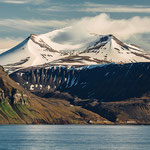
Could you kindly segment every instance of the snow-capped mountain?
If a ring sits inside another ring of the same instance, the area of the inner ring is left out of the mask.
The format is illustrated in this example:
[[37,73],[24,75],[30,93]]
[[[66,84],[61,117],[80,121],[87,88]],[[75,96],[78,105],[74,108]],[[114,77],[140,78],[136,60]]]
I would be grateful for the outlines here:
[[53,65],[77,66],[78,65],[91,65],[107,63],[121,63],[144,62],[150,62],[150,55],[142,49],[137,46],[127,44],[122,42],[112,35],[104,35],[106,36],[92,34],[88,34],[84,36],[70,34],[71,28],[72,27],[68,27],[50,32],[45,34],[37,35],[33,34],[31,35],[21,43],[15,47],[1,54],[0,55],[0,64],[6,68],[12,71],[32,66],[48,64]]

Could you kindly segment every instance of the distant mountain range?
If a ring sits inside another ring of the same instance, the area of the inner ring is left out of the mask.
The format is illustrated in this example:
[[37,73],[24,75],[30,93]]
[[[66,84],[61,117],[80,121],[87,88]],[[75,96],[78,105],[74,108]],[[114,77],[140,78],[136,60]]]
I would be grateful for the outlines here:
[[[20,90],[21,98],[21,107],[26,106],[27,112],[38,111],[39,115],[33,116],[31,120],[31,114],[26,115],[26,118],[22,117],[23,111],[19,112],[15,105],[19,103],[17,99],[16,101],[13,94],[11,89],[9,93],[3,86],[3,81],[0,85],[6,100],[15,112],[19,116],[21,121],[26,120],[27,115],[30,119],[25,123],[56,123],[61,124],[76,123],[109,124],[150,124],[150,99],[149,95],[150,89],[150,82],[149,78],[150,74],[150,54],[138,46],[131,44],[123,43],[113,35],[105,35],[87,34],[85,37],[75,36],[69,34],[71,27],[68,27],[50,32],[45,34],[37,35],[32,34],[20,44],[13,48],[0,54],[0,65],[2,65],[14,81],[9,83],[9,77],[2,79],[6,81],[19,92]],[[27,103],[22,96],[22,93],[27,93],[26,96],[29,102]],[[67,109],[67,113],[63,113],[63,109]],[[67,116],[73,111],[72,115],[67,117]],[[34,100],[29,100],[32,96]],[[42,115],[46,113],[46,118]],[[17,85],[18,89],[13,85]],[[32,105],[32,109],[28,108]],[[31,104],[36,103],[35,106]],[[5,116],[1,115],[7,120]],[[54,110],[58,108],[58,111]]]
[[[70,28],[63,28],[65,29],[56,30],[46,34],[38,35],[31,35],[21,43],[15,47],[1,54],[0,55],[0,64],[4,66],[7,70],[14,71],[23,68],[34,66],[47,64],[50,65],[78,66],[89,65],[94,65],[108,63],[125,63],[146,62],[150,62],[150,54],[145,51],[139,47],[135,45],[127,44],[122,42],[112,35],[108,35],[102,36],[101,35],[89,34],[81,40],[76,39],[76,40],[69,38],[67,34]],[[63,42],[63,38],[67,38],[67,40]]]

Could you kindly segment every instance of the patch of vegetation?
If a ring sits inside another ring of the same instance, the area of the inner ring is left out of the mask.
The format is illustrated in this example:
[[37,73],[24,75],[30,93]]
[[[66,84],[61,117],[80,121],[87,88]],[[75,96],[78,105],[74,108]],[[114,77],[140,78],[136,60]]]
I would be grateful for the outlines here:
[[18,116],[14,110],[12,109],[11,105],[7,102],[2,102],[4,103],[0,103],[0,109],[8,118],[13,119],[17,119],[18,117]]

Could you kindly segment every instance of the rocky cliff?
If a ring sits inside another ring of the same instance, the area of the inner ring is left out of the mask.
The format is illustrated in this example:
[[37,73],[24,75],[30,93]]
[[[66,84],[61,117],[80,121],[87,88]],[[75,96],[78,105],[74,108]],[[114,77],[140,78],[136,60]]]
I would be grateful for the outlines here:
[[91,66],[77,67],[73,67],[71,68],[54,66],[46,67],[35,67],[23,69],[16,72],[10,75],[14,80],[33,93],[41,97],[49,98],[53,96],[53,97],[58,98],[64,98],[72,104],[76,106],[80,106],[97,114],[116,124],[150,124],[150,82],[149,78],[150,74],[150,63],[131,63],[127,64],[111,64]]
[[112,64],[98,65],[79,67],[75,67],[69,68],[60,66],[40,67],[35,67],[23,69],[16,72],[10,75],[10,77],[21,85],[28,90],[39,95],[48,97],[49,93],[57,91],[70,93],[72,96],[76,96],[82,99],[97,99],[101,102],[108,102],[125,100],[130,98],[143,96],[146,93],[150,91],[150,82],[149,78],[150,74],[150,63],[130,63],[128,64]]
[[0,124],[90,124],[88,123],[97,124],[111,124],[111,122],[97,114],[77,106],[72,105],[64,99],[54,99],[56,98],[44,99],[40,98],[30,93],[24,89],[19,85],[9,78],[9,77],[2,67],[0,67]]

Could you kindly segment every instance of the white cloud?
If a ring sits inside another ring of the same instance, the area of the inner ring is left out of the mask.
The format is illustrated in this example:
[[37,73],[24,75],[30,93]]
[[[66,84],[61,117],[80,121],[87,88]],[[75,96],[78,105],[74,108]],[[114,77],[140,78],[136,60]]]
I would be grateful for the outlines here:
[[[55,20],[33,20],[13,19],[6,19],[0,20],[0,27],[7,27],[9,31],[10,29],[14,29],[22,31],[31,31],[31,33],[35,33],[36,35],[37,31],[40,31],[49,32],[49,28],[51,27],[56,28],[54,29],[59,28],[67,26],[72,26],[69,31],[64,34],[68,37],[72,37],[77,38],[77,40],[81,37],[85,38],[87,35],[87,33],[94,33],[102,35],[112,34],[121,40],[135,42],[133,43],[148,49],[149,49],[150,45],[148,41],[146,40],[148,36],[146,37],[142,35],[146,34],[150,36],[150,17],[133,17],[129,19],[113,19],[108,15],[104,13],[94,17],[85,17],[81,19],[71,20],[65,20],[61,21]],[[143,45],[142,43],[143,40]]]
[[[137,45],[148,51],[150,51],[150,42],[149,44],[150,38],[150,34],[137,34],[131,36],[125,41],[128,43],[132,43]],[[146,35],[146,37],[144,36]]]
[[14,0],[15,1],[8,0],[6,0],[1,2],[6,3],[17,4],[21,4],[26,3],[24,1],[20,1]]
[[45,0],[2,0],[0,1],[4,3],[15,4],[23,4],[28,3],[39,4],[45,2]]
[[64,11],[62,12],[67,11],[72,11],[69,7],[68,5],[68,7],[60,6],[50,6],[52,7],[42,8],[36,9],[43,12],[61,12]]
[[15,46],[20,43],[23,39],[24,38],[18,38],[10,37],[6,37],[4,38],[0,38],[0,54],[3,50],[4,49],[9,49]]
[[[139,17],[135,17],[128,19],[114,19],[110,18],[110,16],[104,13],[94,17],[89,17],[83,18],[75,24],[74,23],[74,28],[76,28],[77,30],[77,32],[81,30],[87,32],[99,34],[113,34],[119,38],[123,40],[125,40],[127,39],[134,34],[146,33],[150,32],[150,18],[148,17],[142,17],[144,18]],[[76,29],[72,29],[74,30]]]
[[107,4],[99,4],[91,3],[87,2],[89,3],[85,3],[83,8],[79,9],[78,10],[78,11],[85,12],[114,12],[118,13],[116,12],[120,13],[118,12],[133,13],[150,13],[150,8],[145,6],[135,5],[131,6],[127,5],[123,5]]
[[117,13],[150,13],[150,6],[140,5],[124,5],[108,4],[102,4],[86,2],[87,3],[79,4],[74,4],[70,5],[66,4],[60,6],[58,5],[50,5],[49,7],[45,8],[38,8],[39,11],[50,12],[57,12],[55,11],[62,12],[73,12],[71,11],[77,12],[100,13],[114,12]]
[[18,19],[0,19],[0,27],[6,27],[11,29],[15,29],[23,31],[30,31],[35,32],[41,30],[41,31],[46,28],[52,28],[50,27],[57,28],[61,27],[67,24],[67,21],[50,20],[38,20],[34,19],[30,20]]
[[[86,38],[87,34],[87,33],[91,33],[103,35],[113,34],[115,36],[119,39],[123,41],[128,41],[132,43],[133,41],[133,43],[150,50],[150,44],[144,39],[148,38],[143,36],[144,34],[148,34],[150,37],[150,17],[133,17],[129,19],[114,19],[110,18],[110,16],[104,13],[94,17],[86,17],[79,20],[77,20],[72,23],[69,24],[72,25],[72,28],[66,32],[60,34],[61,38],[59,38],[59,40],[63,40],[65,39],[61,36],[64,35],[64,37],[69,37],[70,42],[72,37],[73,40],[84,40],[80,38]],[[143,40],[143,45],[142,43]]]

